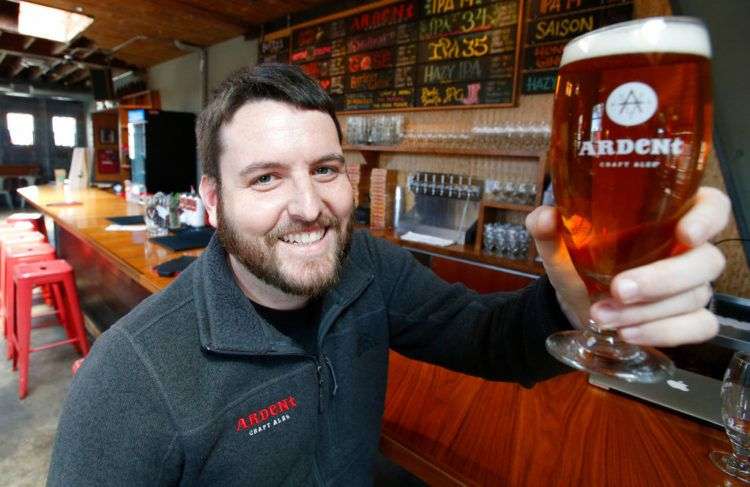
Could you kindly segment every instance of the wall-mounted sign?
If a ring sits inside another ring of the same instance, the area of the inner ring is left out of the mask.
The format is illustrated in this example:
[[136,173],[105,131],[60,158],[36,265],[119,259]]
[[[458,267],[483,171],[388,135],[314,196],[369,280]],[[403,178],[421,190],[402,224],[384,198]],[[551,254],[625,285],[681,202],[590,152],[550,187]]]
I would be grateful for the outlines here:
[[[515,90],[519,52],[521,0],[406,0],[384,5],[330,21],[292,30],[290,37],[276,38],[272,43],[284,39],[288,44],[288,62],[299,65],[310,76],[315,77],[334,99],[338,110],[365,110],[487,105],[513,106],[516,96]],[[264,41],[260,50],[268,50]],[[269,59],[261,53],[261,60]]]

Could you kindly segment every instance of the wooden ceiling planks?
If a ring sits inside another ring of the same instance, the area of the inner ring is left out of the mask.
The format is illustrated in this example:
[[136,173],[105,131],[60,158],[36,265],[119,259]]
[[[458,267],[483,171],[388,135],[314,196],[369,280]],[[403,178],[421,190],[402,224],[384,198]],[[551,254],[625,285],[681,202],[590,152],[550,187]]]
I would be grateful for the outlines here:
[[135,41],[115,53],[117,57],[127,63],[145,68],[186,54],[174,46],[173,41],[177,39],[199,46],[209,46],[243,34],[265,22],[325,4],[334,3],[330,0],[216,0],[209,2],[196,0],[34,0],[37,3],[70,11],[76,11],[94,18],[94,22],[83,34],[102,49],[111,50],[137,36],[144,36],[148,38]]

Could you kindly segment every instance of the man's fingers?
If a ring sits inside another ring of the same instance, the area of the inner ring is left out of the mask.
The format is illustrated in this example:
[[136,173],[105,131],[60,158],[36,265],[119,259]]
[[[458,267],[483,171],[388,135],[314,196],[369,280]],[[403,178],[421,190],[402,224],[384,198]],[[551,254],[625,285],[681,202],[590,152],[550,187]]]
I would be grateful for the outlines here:
[[587,319],[590,302],[584,285],[572,264],[569,254],[557,229],[557,213],[554,207],[543,206],[536,209],[526,217],[526,227],[534,239],[538,254],[542,258],[546,273],[557,293],[558,299],[565,314],[574,326],[578,326]]
[[670,317],[694,312],[704,307],[709,301],[712,295],[712,291],[709,285],[703,285],[667,298],[658,302],[626,306],[619,305],[615,300],[608,299],[594,304],[591,309],[591,317],[600,325],[607,328],[616,328],[655,321]]
[[623,339],[631,344],[654,346],[673,346],[682,344],[703,342],[710,339],[718,333],[718,321],[715,315],[705,309],[701,309],[692,313],[681,315],[630,327],[620,328],[619,333]]
[[548,206],[540,206],[527,215],[525,223],[527,228],[533,237],[537,240],[554,240],[556,237],[556,208]]
[[681,219],[676,229],[678,240],[691,247],[696,247],[705,243],[725,228],[728,222],[731,210],[731,204],[729,199],[724,193],[713,187],[701,187],[696,194],[695,203],[687,213]]
[[613,280],[611,286],[611,295],[621,303],[628,304],[653,301],[678,294],[712,281],[720,275],[725,265],[725,259],[722,253],[715,247],[709,244],[704,244],[680,255],[666,259],[644,266],[625,271],[617,275]]
[[538,254],[542,259],[548,274],[559,269],[563,270],[567,274],[572,269],[572,265],[569,255],[559,234],[556,230],[557,224],[557,212],[555,208],[547,206],[540,206],[528,215],[526,219],[526,226],[530,234],[534,238]]

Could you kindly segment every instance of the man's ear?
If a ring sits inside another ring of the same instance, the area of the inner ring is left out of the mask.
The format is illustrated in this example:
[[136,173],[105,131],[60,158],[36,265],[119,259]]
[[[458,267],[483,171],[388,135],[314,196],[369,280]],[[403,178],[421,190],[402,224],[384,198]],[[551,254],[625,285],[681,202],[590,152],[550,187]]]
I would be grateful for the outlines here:
[[199,193],[207,211],[210,225],[214,227],[218,227],[218,221],[217,216],[219,200],[219,193],[220,189],[217,181],[215,178],[204,175],[202,175],[199,187]]

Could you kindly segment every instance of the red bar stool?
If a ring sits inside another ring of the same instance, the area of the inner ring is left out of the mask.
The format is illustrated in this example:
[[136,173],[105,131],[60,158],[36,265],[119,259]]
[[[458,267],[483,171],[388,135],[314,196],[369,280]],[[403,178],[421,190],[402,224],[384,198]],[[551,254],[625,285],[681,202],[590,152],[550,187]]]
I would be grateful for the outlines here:
[[[73,269],[64,259],[17,265],[14,270],[15,300],[17,307],[16,313],[17,319],[10,338],[13,346],[17,351],[17,359],[19,367],[19,398],[23,400],[27,396],[29,359],[29,354],[65,344],[74,344],[75,348],[85,357],[89,351],[89,346],[85,331],[74,279]],[[30,347],[31,324],[31,300],[33,287],[48,284],[62,286],[63,302],[67,308],[66,313],[72,323],[66,329],[69,338],[50,343],[34,348]]]
[[34,230],[40,232],[45,236],[45,240],[47,240],[47,232],[43,213],[13,213],[5,219],[6,223],[30,222],[33,226]]
[[[5,253],[5,273],[2,279],[4,283],[4,295],[3,300],[6,304],[4,316],[4,335],[6,339],[6,358],[10,359],[15,357],[16,350],[12,346],[9,337],[13,330],[15,315],[14,289],[13,272],[16,265],[26,263],[56,260],[55,250],[50,244],[42,242],[33,242],[20,244],[8,244],[4,247]],[[59,292],[54,292],[58,317],[61,324],[67,327],[67,319],[62,302],[62,297]]]
[[0,232],[0,321],[4,321],[5,314],[5,309],[7,305],[5,298],[6,294],[5,287],[6,280],[5,277],[6,273],[5,268],[5,248],[11,245],[18,244],[37,243],[46,241],[44,235],[35,231],[22,231],[4,234]]
[[23,221],[12,223],[2,221],[0,224],[0,234],[10,233],[14,233],[20,231],[34,231],[34,227],[33,223],[27,221]]

